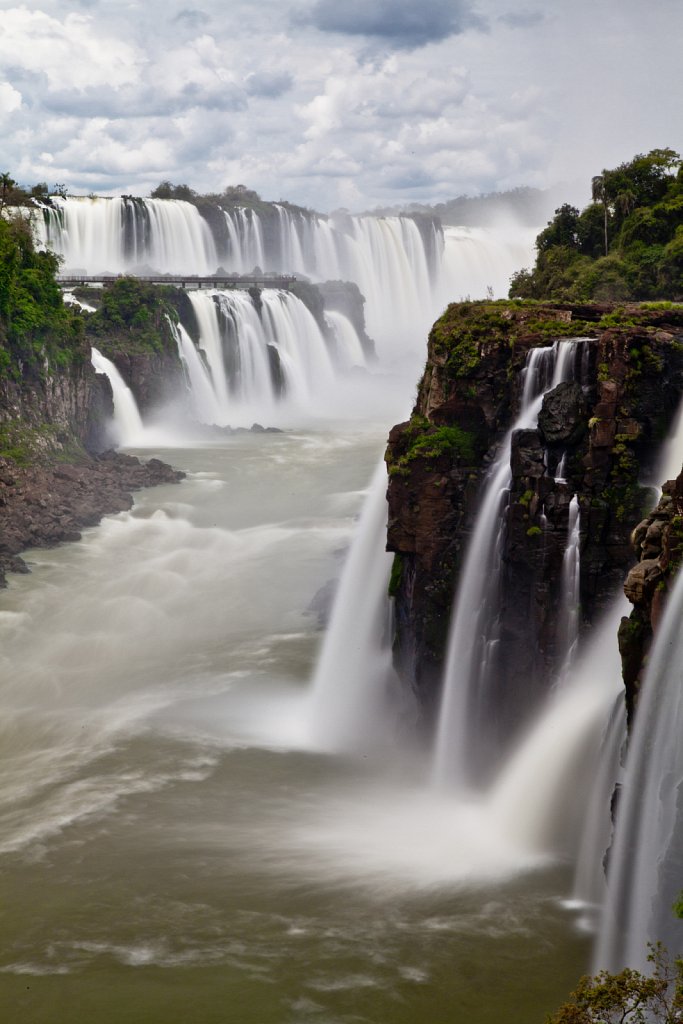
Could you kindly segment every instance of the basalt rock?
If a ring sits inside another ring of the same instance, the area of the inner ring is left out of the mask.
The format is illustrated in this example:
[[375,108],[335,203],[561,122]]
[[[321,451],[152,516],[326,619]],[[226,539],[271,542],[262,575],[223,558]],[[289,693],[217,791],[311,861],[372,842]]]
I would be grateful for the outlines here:
[[544,396],[538,419],[539,434],[546,445],[558,445],[575,446],[586,431],[587,420],[585,403],[581,386],[575,382],[561,382]]
[[[575,360],[574,381],[548,394],[537,429],[517,430],[512,440],[512,484],[501,524],[502,618],[498,629],[501,669],[494,714],[524,724],[519,694],[545,691],[558,667],[557,619],[561,601],[562,562],[567,540],[570,501],[575,493],[580,503],[581,629],[588,629],[619,590],[631,561],[630,532],[642,517],[647,495],[637,482],[651,472],[683,393],[683,311],[676,309],[533,303],[463,303],[450,306],[430,332],[427,361],[411,420],[392,429],[387,450],[389,519],[387,549],[396,553],[391,588],[395,601],[394,660],[401,678],[417,692],[428,724],[438,703],[452,602],[488,467],[518,411],[521,399],[521,373],[529,350],[571,337],[584,339]],[[655,528],[642,539],[651,547],[658,542]]]
[[619,632],[619,646],[622,659],[622,672],[625,684],[628,717],[630,722],[636,709],[648,652],[659,625],[673,580],[683,561],[683,471],[676,480],[666,482],[659,502],[649,515],[636,526],[631,535],[632,549],[639,561],[629,570],[623,590],[634,607],[629,617],[622,618]]
[[61,542],[81,539],[81,529],[98,524],[104,515],[129,509],[133,505],[132,490],[164,483],[176,483],[185,476],[156,458],[143,462],[129,455],[109,451],[92,457],[84,454],[78,464],[17,466],[12,460],[0,458],[0,586],[5,586],[5,571],[26,572],[28,568],[18,554],[28,548],[51,547]]

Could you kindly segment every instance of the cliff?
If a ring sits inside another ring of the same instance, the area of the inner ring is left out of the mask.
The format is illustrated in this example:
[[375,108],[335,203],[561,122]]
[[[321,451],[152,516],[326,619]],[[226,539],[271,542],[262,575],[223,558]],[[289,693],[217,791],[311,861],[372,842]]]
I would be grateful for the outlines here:
[[[111,442],[106,429],[113,410],[110,382],[92,368],[84,315],[65,306],[54,276],[58,263],[50,253],[35,252],[26,221],[0,221],[0,481],[0,587],[5,584],[4,570],[27,571],[18,553],[30,546],[46,546],[78,538],[80,529],[98,522],[102,515],[131,507],[130,490],[164,481],[176,481],[182,476],[156,460],[144,464],[130,457],[105,451]],[[149,368],[149,352],[136,350],[134,334],[129,332],[129,350],[121,352]],[[144,331],[150,325],[145,321],[136,325]],[[103,332],[103,340],[114,340]]]
[[683,389],[683,310],[669,304],[613,306],[504,302],[451,305],[430,331],[427,362],[411,420],[392,429],[387,450],[389,519],[387,548],[396,554],[390,588],[396,600],[395,662],[400,675],[416,690],[429,721],[439,693],[453,595],[476,516],[483,480],[502,438],[513,423],[521,402],[521,374],[529,351],[562,338],[584,338],[572,384],[562,384],[546,395],[536,428],[517,431],[512,438],[512,485],[504,520],[500,555],[503,565],[496,713],[514,727],[524,724],[524,708],[533,707],[533,692],[543,690],[558,667],[556,624],[561,601],[562,562],[567,541],[569,504],[575,493],[580,504],[581,628],[588,629],[621,585],[632,560],[629,534],[642,517],[649,493],[638,485],[653,470],[659,445],[669,429]]
[[631,536],[632,547],[638,561],[629,572],[623,590],[633,606],[630,616],[622,619],[619,631],[619,643],[625,687],[628,719],[632,721],[649,650],[660,621],[672,582],[683,561],[683,471],[677,479],[665,482],[660,500],[651,513],[637,525]]

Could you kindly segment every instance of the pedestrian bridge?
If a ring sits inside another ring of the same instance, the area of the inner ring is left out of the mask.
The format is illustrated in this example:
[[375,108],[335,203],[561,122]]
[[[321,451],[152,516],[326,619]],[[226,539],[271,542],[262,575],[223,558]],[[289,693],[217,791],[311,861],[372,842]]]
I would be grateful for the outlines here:
[[57,280],[62,288],[71,289],[78,287],[108,287],[123,277],[134,277],[136,280],[150,284],[171,286],[188,290],[205,289],[228,289],[271,288],[288,290],[293,283],[297,281],[296,276],[263,275],[259,276],[219,275],[201,277],[194,275],[106,275],[96,276],[72,275],[58,275]]

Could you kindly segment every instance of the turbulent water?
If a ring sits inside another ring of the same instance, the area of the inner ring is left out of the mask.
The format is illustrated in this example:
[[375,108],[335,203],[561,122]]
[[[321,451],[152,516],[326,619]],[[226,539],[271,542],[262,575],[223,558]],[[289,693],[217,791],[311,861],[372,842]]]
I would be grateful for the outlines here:
[[[530,1024],[561,1003],[588,960],[584,912],[602,899],[602,860],[611,829],[606,806],[620,772],[623,735],[615,607],[584,651],[577,644],[580,518],[578,499],[572,502],[564,566],[565,598],[557,635],[566,655],[558,685],[516,747],[489,759],[495,770],[478,780],[477,748],[487,751],[481,696],[495,664],[501,525],[509,481],[509,435],[490,473],[456,605],[446,690],[435,754],[415,739],[416,708],[393,674],[382,450],[388,425],[406,416],[428,324],[446,299],[506,291],[508,273],[526,261],[529,239],[493,240],[476,229],[441,229],[408,218],[316,217],[280,205],[268,220],[246,210],[221,215],[220,230],[186,202],[63,199],[45,216],[43,240],[64,255],[69,270],[145,272],[283,271],[359,283],[380,360],[372,365],[349,318],[328,309],[323,323],[287,291],[263,289],[260,311],[248,294],[232,291],[192,292],[198,344],[183,323],[173,327],[187,387],[183,402],[143,419],[115,366],[93,349],[93,363],[112,383],[118,443],[150,448],[190,472],[186,482],[140,494],[133,512],[108,519],[78,545],[29,555],[34,571],[0,594],[0,876],[5,944],[0,959],[0,1007],[11,1020],[71,1024],[79,1020],[275,1024],[442,1021],[446,1024]],[[660,905],[653,861],[670,847],[654,821],[636,841],[641,812],[631,798],[612,853],[618,864],[602,928],[603,962],[635,957],[648,898]],[[532,424],[546,388],[577,373],[577,340],[530,353],[518,426]],[[635,740],[634,779],[646,778],[649,807],[675,804],[677,771],[662,754],[651,777],[647,740]],[[285,433],[236,433],[210,445],[195,424],[248,424],[255,418]],[[644,715],[666,751],[679,708],[674,697]],[[666,694],[677,682],[663,653],[651,670]]]
[[434,1020],[527,1024],[558,1004],[583,967],[587,947],[559,900],[571,883],[563,866],[496,831],[484,813],[425,790],[423,760],[403,741],[375,756],[372,748],[336,755],[326,728],[311,727],[311,679],[319,638],[320,591],[338,574],[383,441],[383,427],[236,437],[218,446],[160,453],[191,472],[186,482],[139,494],[134,511],[107,519],[76,545],[29,554],[33,575],[15,578],[0,596],[1,726],[0,882],[3,912],[0,995],[3,1019],[49,1024],[136,1022],[140,1024],[358,1022]]

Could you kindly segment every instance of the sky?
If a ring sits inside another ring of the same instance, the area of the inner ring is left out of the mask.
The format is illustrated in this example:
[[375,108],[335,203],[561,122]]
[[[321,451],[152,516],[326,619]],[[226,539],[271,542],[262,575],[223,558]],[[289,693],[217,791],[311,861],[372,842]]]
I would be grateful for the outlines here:
[[544,188],[564,182],[573,201],[580,181],[587,197],[591,175],[653,148],[668,146],[683,152],[683,62],[680,58],[683,23],[682,0],[251,0],[143,0],[38,0],[17,5],[0,0],[0,121],[4,170],[25,185],[42,181],[79,193],[146,195],[162,180],[188,184],[201,193],[243,183],[270,200],[285,199],[322,211],[429,202],[527,185]]

